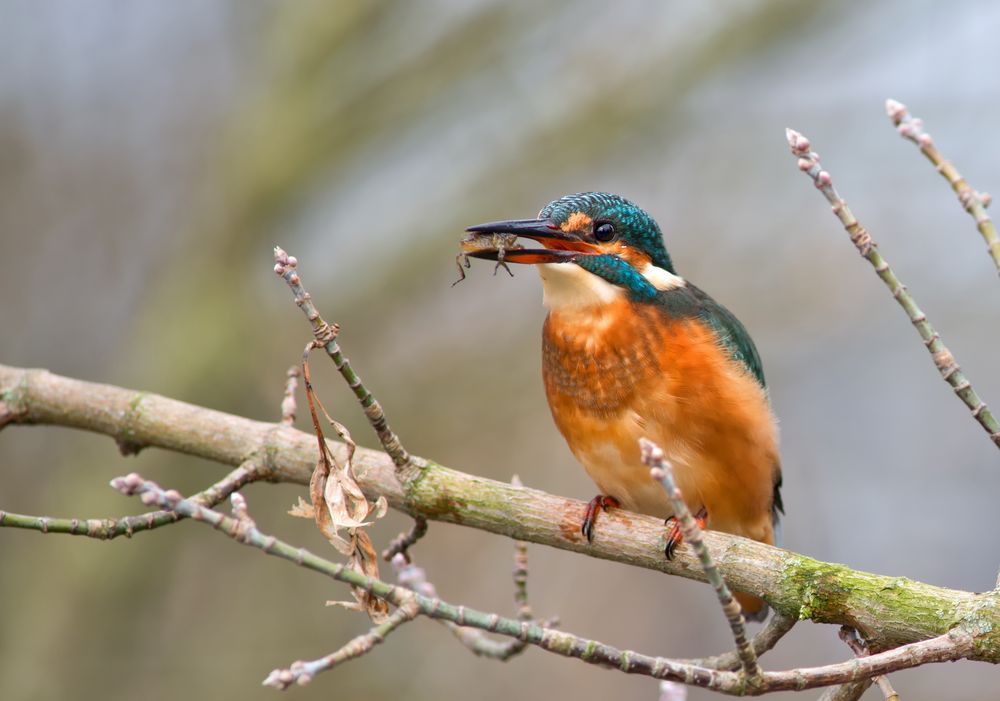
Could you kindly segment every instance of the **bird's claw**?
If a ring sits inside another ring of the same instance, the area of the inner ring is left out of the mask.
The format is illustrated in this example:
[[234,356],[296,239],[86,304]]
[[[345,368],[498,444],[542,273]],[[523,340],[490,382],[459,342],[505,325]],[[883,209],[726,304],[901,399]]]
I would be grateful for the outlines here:
[[610,508],[616,508],[620,507],[620,503],[615,497],[603,495],[599,495],[591,499],[588,503],[581,528],[581,532],[589,543],[593,541],[593,530],[597,515],[602,509],[606,511]]
[[[683,534],[678,520],[674,515],[665,520],[665,525],[669,527],[664,550],[664,554],[668,560],[672,560],[676,552],[676,547],[683,542]],[[707,520],[707,512],[703,507],[694,517],[700,528],[705,528]]]

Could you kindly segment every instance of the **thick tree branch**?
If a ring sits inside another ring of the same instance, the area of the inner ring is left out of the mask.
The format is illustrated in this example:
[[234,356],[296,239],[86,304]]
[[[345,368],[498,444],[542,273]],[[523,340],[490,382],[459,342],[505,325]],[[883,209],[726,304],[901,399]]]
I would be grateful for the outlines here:
[[377,627],[332,655],[316,661],[311,668],[299,667],[308,680],[315,673],[371,649],[384,635],[417,615],[477,628],[520,640],[548,651],[592,664],[615,667],[626,673],[638,674],[699,686],[734,695],[757,695],[774,691],[809,689],[857,680],[924,664],[962,659],[972,654],[975,642],[970,632],[959,630],[877,654],[827,666],[761,673],[752,686],[744,673],[706,669],[667,658],[644,655],[534,624],[451,604],[382,582],[345,566],[333,563],[259,531],[246,512],[245,500],[234,494],[234,517],[228,517],[182,497],[176,491],[164,489],[134,473],[111,481],[113,487],[126,494],[141,496],[144,503],[158,505],[209,525],[237,541],[369,592],[374,596],[406,611],[387,620],[385,629]]
[[[782,615],[855,627],[875,652],[942,635],[955,627],[971,635],[975,643],[970,658],[1000,663],[1000,592],[973,593],[938,587],[906,579],[862,572],[725,534],[706,532],[703,537],[722,575],[733,589],[761,596]],[[161,447],[235,466],[256,457],[270,480],[307,484],[316,460],[315,437],[288,427],[234,416],[155,395],[61,377],[43,370],[28,370],[0,365],[0,398],[12,423],[69,426],[127,439],[136,445]],[[354,460],[361,487],[372,497],[384,495],[392,508],[431,519],[464,525],[514,538],[704,581],[700,564],[687,547],[680,548],[674,561],[663,558],[661,520],[617,509],[606,515],[592,545],[583,539],[577,526],[586,504],[462,473],[414,456],[419,475],[405,487],[398,481],[394,463],[385,453],[358,448]],[[346,445],[330,441],[334,456],[346,458]]]

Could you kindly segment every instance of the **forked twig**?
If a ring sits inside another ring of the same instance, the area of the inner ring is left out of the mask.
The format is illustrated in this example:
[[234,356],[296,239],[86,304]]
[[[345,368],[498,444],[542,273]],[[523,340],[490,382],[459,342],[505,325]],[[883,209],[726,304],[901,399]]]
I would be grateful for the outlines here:
[[[401,482],[406,483],[414,476],[413,459],[389,425],[381,405],[365,385],[341,350],[337,341],[339,325],[326,323],[313,303],[311,296],[305,289],[297,269],[298,260],[276,245],[274,252],[274,272],[284,279],[293,293],[295,302],[302,310],[312,327],[314,340],[306,349],[303,359],[303,371],[307,396],[316,434],[321,443],[319,450],[321,458],[328,467],[328,457],[313,404],[314,394],[310,381],[307,357],[311,348],[323,348],[326,352],[360,403],[369,422],[375,431],[385,452],[391,457]],[[406,554],[407,550],[427,532],[428,522],[418,514],[410,531],[397,537],[383,554],[388,561],[397,553]]]
[[295,302],[302,310],[312,327],[317,347],[323,347],[359,401],[366,416],[377,434],[384,449],[392,458],[397,467],[401,469],[410,463],[410,456],[388,424],[382,407],[365,385],[341,350],[337,341],[339,326],[328,324],[322,317],[312,301],[311,296],[304,288],[297,270],[297,259],[276,246],[274,250],[275,272],[286,281],[293,293]]
[[834,189],[830,173],[822,169],[818,154],[812,151],[810,141],[797,131],[786,129],[786,136],[792,152],[798,159],[799,168],[812,178],[817,188],[831,204],[834,213],[842,224],[862,256],[869,261],[882,281],[886,284],[917,330],[941,375],[970,410],[974,418],[987,432],[996,446],[1000,449],[1000,424],[976,392],[951,353],[905,286],[899,280],[887,262],[881,255],[867,230],[856,219],[846,203]]

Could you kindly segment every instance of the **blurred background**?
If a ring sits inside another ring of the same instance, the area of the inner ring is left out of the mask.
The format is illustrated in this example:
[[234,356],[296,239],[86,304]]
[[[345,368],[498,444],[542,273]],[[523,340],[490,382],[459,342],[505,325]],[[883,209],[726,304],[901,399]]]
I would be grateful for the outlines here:
[[[0,2],[0,361],[145,390],[263,420],[277,419],[285,372],[310,336],[284,284],[272,273],[272,245],[289,249],[324,315],[342,323],[342,345],[411,451],[465,471],[587,500],[595,491],[551,424],[540,381],[541,292],[535,272],[517,268],[515,280],[478,261],[457,288],[454,256],[464,225],[534,214],[550,199],[583,189],[621,192],[657,217],[680,273],[730,307],[749,327],[760,349],[782,429],[787,547],[821,559],[965,590],[991,589],[999,562],[998,453],[935,371],[916,334],[788,153],[783,130],[790,125],[809,135],[838,186],[988,401],[1000,407],[997,276],[971,219],[914,146],[897,137],[882,109],[887,96],[906,102],[977,189],[999,191],[995,38],[1000,25],[997,3],[912,1],[811,3],[783,0],[648,3],[459,1],[397,2]],[[7,699],[275,699],[260,683],[271,668],[324,655],[369,626],[362,615],[322,606],[346,590],[186,523],[127,540],[103,541],[0,530],[0,697]],[[472,657],[440,627],[424,620],[399,631],[373,654],[288,692],[296,698],[656,698],[656,684],[530,650],[506,665]],[[647,652],[686,657],[719,652],[732,644],[709,587],[533,546],[529,594],[538,615],[559,614],[567,630]],[[125,460],[107,438],[48,427],[9,427],[0,437],[0,509],[80,518],[125,515],[137,507],[105,486],[110,478],[133,469],[179,490],[194,491],[225,474],[219,465],[153,450]],[[510,541],[434,522],[414,553],[446,599],[489,610],[513,613]],[[1000,678],[987,664],[958,663],[895,674],[892,680],[904,699],[982,699]],[[261,527],[335,558],[310,524],[285,515],[301,488],[255,484],[246,493]],[[770,668],[821,664],[848,656],[833,627],[803,623],[765,660]],[[326,404],[364,446],[378,443],[331,364],[316,360],[316,382]],[[392,513],[372,531],[380,547],[408,522]]]

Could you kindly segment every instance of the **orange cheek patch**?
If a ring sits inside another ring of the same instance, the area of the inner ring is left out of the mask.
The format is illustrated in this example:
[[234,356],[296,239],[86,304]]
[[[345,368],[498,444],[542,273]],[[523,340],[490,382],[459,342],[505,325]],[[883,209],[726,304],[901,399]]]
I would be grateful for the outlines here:
[[651,263],[651,258],[646,254],[619,241],[612,245],[615,247],[609,252],[614,254],[621,258],[638,270],[642,270],[646,264]]
[[563,232],[574,232],[589,231],[593,224],[591,217],[582,212],[574,212],[569,217],[560,227]]

